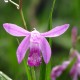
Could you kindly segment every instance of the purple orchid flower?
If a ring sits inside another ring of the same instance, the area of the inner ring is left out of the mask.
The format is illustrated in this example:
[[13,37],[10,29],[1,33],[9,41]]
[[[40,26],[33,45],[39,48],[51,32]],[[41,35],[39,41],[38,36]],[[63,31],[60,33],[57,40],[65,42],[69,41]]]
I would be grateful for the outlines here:
[[78,76],[80,76],[80,54],[75,50],[74,49],[73,56],[72,55],[69,61],[64,61],[62,65],[57,66],[52,69],[51,76],[52,80],[56,80],[56,77],[59,77],[61,74],[67,67],[70,63],[72,59],[72,57],[75,58],[73,57],[77,57],[76,63],[75,63],[70,71],[70,73],[69,73],[72,78],[72,80],[78,80]]
[[65,63],[64,61],[62,65],[55,66],[52,70],[51,75],[52,80],[56,80],[56,77],[59,77],[62,73],[67,67],[69,65],[70,61],[65,61]]
[[[50,46],[48,42],[45,38],[46,37],[56,37],[61,35],[62,34],[68,29],[69,25],[70,24],[66,24],[59,26],[58,26],[47,32],[43,33],[38,32],[35,28],[34,30],[30,32],[14,24],[8,23],[4,23],[3,26],[6,31],[10,34],[14,36],[21,37],[21,36],[25,36],[25,37],[21,43],[20,44],[17,50],[17,55],[18,63],[22,63],[21,62],[25,56],[27,50],[30,48],[30,53],[28,59],[28,65],[31,66],[36,66],[40,65],[42,57],[43,55],[44,62],[47,64],[49,62],[51,55],[51,50]],[[42,52],[42,56],[41,57],[40,50]]]
[[76,62],[73,66],[70,72],[70,74],[73,79],[74,80],[78,80],[78,76],[80,76],[80,54],[76,51],[74,52],[77,54],[75,54],[77,58]]

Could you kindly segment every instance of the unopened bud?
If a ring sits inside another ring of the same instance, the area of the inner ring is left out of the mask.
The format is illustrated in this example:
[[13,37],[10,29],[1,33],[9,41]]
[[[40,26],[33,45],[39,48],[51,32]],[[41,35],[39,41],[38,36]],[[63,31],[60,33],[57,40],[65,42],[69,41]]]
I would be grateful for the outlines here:
[[78,28],[74,27],[73,26],[71,35],[72,41],[72,45],[74,49],[77,41],[77,29]]

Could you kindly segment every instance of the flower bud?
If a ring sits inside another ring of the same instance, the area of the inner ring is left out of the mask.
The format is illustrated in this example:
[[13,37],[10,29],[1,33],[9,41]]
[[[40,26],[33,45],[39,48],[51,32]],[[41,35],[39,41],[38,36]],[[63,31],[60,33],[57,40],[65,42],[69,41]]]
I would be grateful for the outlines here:
[[75,48],[77,39],[77,29],[78,28],[74,27],[73,26],[71,35],[72,41],[72,47]]

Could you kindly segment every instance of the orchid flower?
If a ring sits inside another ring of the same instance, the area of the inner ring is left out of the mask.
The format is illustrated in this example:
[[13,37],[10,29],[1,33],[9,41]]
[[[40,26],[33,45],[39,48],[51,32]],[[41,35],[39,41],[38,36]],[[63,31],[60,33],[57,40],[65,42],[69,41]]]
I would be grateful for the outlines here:
[[52,80],[56,80],[56,78],[60,76],[65,69],[66,69],[70,62],[71,61],[65,61],[65,63],[64,61],[62,65],[55,66],[52,70],[51,75]]
[[76,51],[77,56],[76,54],[77,58],[77,60],[75,64],[73,66],[70,72],[70,74],[73,79],[74,80],[78,80],[78,75],[80,78],[80,54]]
[[24,58],[26,53],[29,48],[30,48],[30,52],[28,58],[28,65],[31,66],[36,66],[40,65],[42,57],[43,55],[44,62],[47,64],[49,62],[51,55],[51,50],[50,46],[48,42],[45,38],[46,37],[56,37],[61,35],[62,34],[68,29],[69,25],[70,24],[66,24],[59,26],[58,26],[47,32],[43,33],[41,33],[35,29],[34,30],[30,32],[14,24],[8,23],[4,23],[3,26],[6,31],[10,34],[14,36],[21,37],[21,36],[25,36],[25,37],[20,44],[18,48],[16,53],[18,61],[18,63],[21,63],[23,59]]
[[68,61],[64,61],[62,65],[59,65],[53,68],[51,74],[51,76],[52,80],[56,80],[56,78],[60,76],[62,73],[67,67],[70,63],[73,56],[73,59],[76,55],[77,58],[76,63],[73,65],[71,71],[70,69],[70,73],[69,73],[72,78],[72,80],[78,80],[78,76],[80,76],[80,54],[75,50],[73,54],[74,55],[70,57],[72,58]]

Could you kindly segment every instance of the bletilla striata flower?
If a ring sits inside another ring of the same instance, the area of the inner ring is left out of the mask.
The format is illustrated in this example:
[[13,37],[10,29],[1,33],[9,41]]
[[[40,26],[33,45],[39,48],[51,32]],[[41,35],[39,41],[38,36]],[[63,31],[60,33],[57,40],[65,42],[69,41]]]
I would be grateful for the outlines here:
[[25,37],[20,44],[18,48],[16,53],[18,61],[18,63],[22,63],[21,62],[25,56],[27,50],[30,48],[30,51],[28,59],[28,65],[31,66],[36,66],[40,65],[42,57],[43,55],[44,62],[47,64],[49,62],[51,55],[51,50],[50,46],[48,42],[45,38],[46,37],[56,37],[61,35],[62,34],[68,29],[69,25],[70,24],[66,24],[59,26],[58,26],[47,32],[43,33],[38,32],[35,28],[34,30],[30,32],[14,24],[8,23],[4,23],[3,26],[6,31],[10,34],[14,36],[21,37],[21,36],[25,36]]
[[51,74],[51,78],[52,80],[56,80],[56,78],[60,76],[65,69],[66,69],[70,62],[71,61],[66,61],[61,64],[63,65],[60,65],[53,67]]
[[62,73],[67,67],[70,63],[72,59],[72,57],[75,58],[73,57],[77,57],[76,63],[75,63],[70,71],[70,73],[69,73],[72,78],[72,80],[78,80],[78,76],[80,76],[80,54],[75,50],[74,49],[73,56],[72,55],[69,61],[64,61],[62,65],[57,66],[52,69],[51,76],[52,80],[56,80],[56,78],[60,76]]

